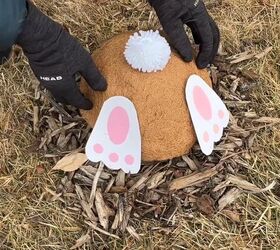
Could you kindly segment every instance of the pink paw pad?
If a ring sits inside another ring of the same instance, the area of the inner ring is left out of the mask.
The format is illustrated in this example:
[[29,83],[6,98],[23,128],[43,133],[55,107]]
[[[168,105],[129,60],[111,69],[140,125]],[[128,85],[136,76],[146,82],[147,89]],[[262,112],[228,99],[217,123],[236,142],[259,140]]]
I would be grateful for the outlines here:
[[110,161],[115,163],[116,162],[119,160],[119,157],[117,153],[112,153],[109,155],[109,159]]
[[110,115],[108,119],[107,128],[110,139],[112,143],[119,145],[125,142],[126,139],[128,135],[130,123],[129,125],[129,118],[127,113],[125,109],[121,107],[116,107],[111,111]]
[[220,130],[218,125],[216,123],[213,127],[213,132],[216,134],[218,134]]
[[128,155],[125,157],[125,161],[128,165],[132,165],[133,164],[135,159],[134,158],[132,155]]
[[212,117],[212,111],[210,102],[207,96],[201,87],[197,86],[193,88],[193,91],[194,103],[199,114],[206,120],[210,120]]
[[225,115],[224,112],[225,111],[219,110],[218,115],[220,119],[223,119]]
[[103,146],[100,144],[95,144],[93,147],[94,151],[99,154],[103,152]]
[[209,136],[208,132],[204,132],[203,137],[204,142],[207,142],[205,143],[209,142],[210,139]]

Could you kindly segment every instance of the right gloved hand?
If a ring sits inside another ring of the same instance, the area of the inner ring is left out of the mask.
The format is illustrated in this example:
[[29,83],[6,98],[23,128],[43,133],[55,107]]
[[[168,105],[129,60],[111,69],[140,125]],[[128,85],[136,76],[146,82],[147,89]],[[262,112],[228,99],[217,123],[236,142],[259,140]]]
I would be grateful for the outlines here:
[[186,24],[191,30],[196,44],[199,44],[199,53],[196,60],[197,68],[205,68],[208,64],[213,62],[218,50],[220,38],[219,30],[216,24],[212,18],[208,13],[202,0],[148,0],[156,12],[165,32],[169,38],[173,46],[179,53],[184,60],[188,62],[192,60],[192,50],[190,42],[184,30],[184,24]]
[[60,25],[52,20],[37,9],[32,3],[28,1],[28,13],[26,19],[23,24],[22,31],[16,41],[22,48],[29,61],[31,67],[35,75],[43,86],[51,92],[55,99],[59,102],[72,105],[78,108],[87,110],[92,108],[92,103],[82,95],[75,80],[76,73],[80,73],[85,79],[89,85],[93,90],[102,91],[106,90],[107,86],[106,81],[97,68],[90,55],[80,44],[77,40],[73,37]]

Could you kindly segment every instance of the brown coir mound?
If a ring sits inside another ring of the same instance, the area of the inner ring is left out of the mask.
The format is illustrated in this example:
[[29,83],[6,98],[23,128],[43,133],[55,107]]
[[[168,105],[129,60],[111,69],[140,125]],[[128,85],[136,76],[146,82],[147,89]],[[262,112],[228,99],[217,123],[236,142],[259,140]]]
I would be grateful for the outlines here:
[[83,81],[81,85],[82,92],[94,103],[94,108],[89,111],[81,111],[82,115],[91,126],[94,126],[103,103],[107,99],[113,96],[124,96],[130,99],[135,105],[139,119],[142,138],[142,161],[165,160],[180,156],[188,152],[194,144],[196,139],[191,120],[185,100],[185,87],[186,81],[191,74],[199,74],[207,83],[211,84],[210,78],[206,70],[199,70],[193,62],[189,63],[184,62],[173,52],[171,58],[164,71],[153,73],[142,73],[131,68],[125,60],[124,55],[125,46],[129,38],[130,34],[121,34],[111,39],[95,52],[93,56],[98,67],[108,82],[108,89],[104,92],[95,92],[90,89],[87,84]]

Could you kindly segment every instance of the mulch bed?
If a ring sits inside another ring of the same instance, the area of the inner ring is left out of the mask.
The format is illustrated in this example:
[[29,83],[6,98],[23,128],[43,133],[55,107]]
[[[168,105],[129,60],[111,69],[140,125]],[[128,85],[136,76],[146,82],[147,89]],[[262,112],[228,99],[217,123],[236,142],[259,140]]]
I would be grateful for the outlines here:
[[[259,117],[249,96],[253,88],[257,86],[259,76],[254,72],[237,68],[235,61],[243,55],[232,58],[218,57],[216,63],[210,69],[215,91],[221,96],[231,113],[230,125],[225,131],[222,139],[216,146],[211,156],[204,156],[196,144],[189,154],[169,161],[143,164],[140,173],[133,175],[125,174],[121,171],[112,171],[100,164],[94,164],[89,162],[76,171],[65,174],[55,192],[49,190],[54,199],[62,201],[68,211],[78,213],[83,216],[89,231],[93,230],[98,234],[110,236],[118,239],[126,231],[138,240],[140,237],[133,226],[132,221],[144,218],[150,218],[158,221],[166,227],[176,225],[176,214],[188,211],[198,211],[208,216],[212,216],[216,213],[224,211],[225,215],[234,221],[239,219],[237,212],[231,209],[230,204],[244,192],[261,192],[265,191],[248,182],[240,175],[245,173],[248,166],[247,162],[251,159],[250,152],[255,151],[254,140],[257,132],[261,129],[279,122],[276,118]],[[71,152],[83,152],[84,147],[91,130],[79,115],[76,109],[58,105],[44,92],[38,90],[36,94],[36,101],[38,105],[34,107],[34,130],[37,134],[40,141],[38,146],[40,151],[54,164],[65,155]],[[76,247],[90,240],[89,232],[78,240]],[[46,97],[52,105],[46,104]],[[267,189],[274,187],[272,183]]]

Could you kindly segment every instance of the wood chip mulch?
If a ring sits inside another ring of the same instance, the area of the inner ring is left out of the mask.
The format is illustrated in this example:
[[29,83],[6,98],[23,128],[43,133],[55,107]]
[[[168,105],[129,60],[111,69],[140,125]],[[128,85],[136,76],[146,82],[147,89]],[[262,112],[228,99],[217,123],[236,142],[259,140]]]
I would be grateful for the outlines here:
[[[187,213],[190,217],[193,211],[198,211],[210,217],[219,211],[224,211],[229,217],[236,218],[230,208],[230,204],[244,192],[261,192],[265,191],[248,182],[242,174],[246,173],[247,163],[251,158],[250,153],[259,150],[254,144],[254,139],[260,129],[279,123],[280,119],[259,116],[250,99],[250,92],[258,85],[259,77],[255,72],[237,68],[235,64],[231,64],[221,55],[210,69],[215,91],[221,96],[231,113],[230,124],[226,130],[222,139],[216,146],[211,156],[207,157],[201,153],[198,145],[187,155],[168,161],[143,164],[141,172],[135,175],[128,175],[120,171],[112,171],[101,164],[88,163],[75,172],[69,173],[62,178],[61,183],[55,192],[55,197],[65,203],[66,209],[82,215],[88,228],[102,235],[106,235],[119,239],[122,233],[126,231],[138,240],[139,235],[131,222],[138,219],[146,218],[157,220],[167,226],[174,226],[177,222],[175,218],[178,213]],[[37,134],[39,139],[38,148],[53,164],[70,152],[83,152],[84,147],[91,130],[82,119],[76,110],[70,107],[63,107],[55,103],[45,92],[36,91],[36,105],[34,109],[34,130]],[[76,247],[89,240],[89,234],[81,237],[77,242]],[[46,103],[46,97],[52,105],[42,105],[42,100]],[[273,184],[265,190],[272,188]]]

